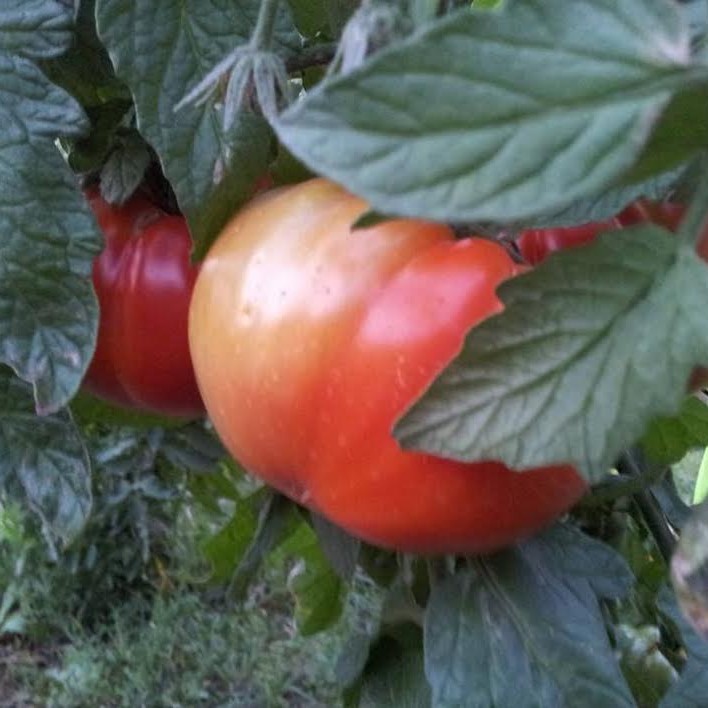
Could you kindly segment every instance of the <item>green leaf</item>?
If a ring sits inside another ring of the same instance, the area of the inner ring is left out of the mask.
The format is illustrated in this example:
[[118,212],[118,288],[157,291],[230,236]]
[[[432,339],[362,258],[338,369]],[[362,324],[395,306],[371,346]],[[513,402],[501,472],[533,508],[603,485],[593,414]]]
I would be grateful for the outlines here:
[[[220,114],[215,104],[185,108],[175,113],[174,106],[226,54],[247,41],[254,25],[259,5],[258,0],[215,0],[186,4],[170,0],[158,0],[146,4],[137,0],[97,0],[98,28],[118,74],[130,87],[136,106],[138,129],[157,152],[196,242],[196,257],[200,256],[238,206],[252,195],[254,182],[264,174],[271,156],[271,134],[264,120],[252,113],[240,113],[230,134],[223,134]],[[274,49],[286,56],[300,43],[285,4],[279,17]]]
[[616,642],[622,670],[640,706],[657,706],[660,699],[677,677],[677,672],[661,650],[661,633],[659,627],[652,625],[643,625],[636,628],[626,624],[620,624],[615,629]]
[[13,375],[7,367],[0,365],[0,487],[9,495],[37,514],[51,537],[58,538],[65,544],[70,543],[81,531],[89,515],[92,503],[89,458],[81,436],[69,414],[64,411],[53,415],[38,417],[32,412],[30,387]]
[[326,33],[329,28],[327,12],[327,0],[287,0],[293,15],[295,23],[299,31],[305,36],[309,38],[313,38],[319,35]]
[[121,497],[130,492],[132,483],[125,479],[138,480],[144,474],[152,474],[164,435],[162,428],[144,429],[122,427],[124,428],[112,428],[106,435],[102,435],[92,441],[92,456],[103,482],[110,486],[107,480],[111,477],[120,490],[112,492],[115,496]]
[[246,591],[247,587],[255,576],[265,558],[285,539],[292,533],[298,522],[293,503],[285,497],[270,489],[264,491],[265,500],[259,511],[257,526],[249,543],[239,560],[230,582],[230,588],[233,595],[237,597],[243,596]]
[[708,642],[700,637],[686,620],[677,606],[675,598],[666,586],[660,597],[659,605],[661,609],[679,629],[685,644],[688,656],[688,660],[682,670],[679,681],[672,686],[666,694],[660,704],[660,708],[699,708],[705,704],[705,698],[708,694],[708,672],[706,668],[708,664]]
[[253,508],[252,500],[244,500],[240,499],[229,522],[218,532],[203,544],[203,551],[207,559],[211,562],[212,570],[211,580],[216,583],[223,583],[228,582],[249,546],[255,533],[258,522],[257,510]]
[[337,660],[335,668],[335,675],[337,682],[341,687],[346,688],[353,686],[357,681],[364,670],[367,663],[370,651],[370,638],[367,634],[360,632],[356,632],[348,637]]
[[651,422],[647,431],[642,439],[642,446],[647,455],[654,461],[664,464],[672,464],[681,460],[691,448],[708,446],[708,406],[703,399],[692,396],[684,400],[677,415],[672,417],[662,417]]
[[109,426],[127,426],[135,428],[150,428],[159,427],[170,428],[184,425],[184,420],[171,418],[143,411],[115,406],[82,390],[73,399],[70,406],[72,414],[81,425],[101,424]]
[[361,541],[318,514],[311,511],[310,515],[315,532],[322,550],[334,569],[343,580],[350,581],[354,575],[361,546]]
[[296,532],[291,534],[279,550],[277,554],[295,558],[295,564],[288,577],[287,585],[296,600],[295,617],[300,633],[306,636],[328,629],[338,620],[342,613],[345,594],[343,584],[318,543],[318,538],[307,524],[301,522]]
[[102,197],[111,204],[122,204],[132,195],[140,184],[151,161],[151,155],[147,145],[137,132],[130,132],[120,140],[104,165],[101,172],[100,184]]
[[60,142],[63,151],[69,164],[74,171],[80,173],[98,172],[102,167],[108,156],[117,143],[117,136],[129,119],[133,103],[120,100],[115,100],[98,106],[87,108],[87,114],[91,124],[89,132],[76,139],[62,138]]
[[425,671],[432,689],[434,706],[458,706],[486,708],[490,706],[557,707],[634,706],[630,692],[621,674],[607,636],[597,596],[614,597],[626,590],[632,580],[624,563],[611,549],[570,529],[559,527],[546,534],[497,555],[473,561],[469,568],[433,587],[425,621]]
[[613,187],[595,196],[578,200],[561,210],[552,214],[545,214],[530,220],[525,221],[521,226],[525,228],[533,227],[538,228],[550,226],[571,226],[608,219],[618,214],[625,206],[642,197],[654,200],[662,200],[686,172],[686,165],[651,178],[645,181],[627,185],[623,184]]
[[[330,33],[333,37],[338,37],[346,23],[360,5],[360,0],[324,0],[326,11],[326,15],[329,23]],[[297,2],[301,0],[294,0]]]
[[267,488],[263,488],[246,499],[238,502],[233,517],[226,527],[204,545],[205,555],[212,561],[214,568],[213,581],[230,581],[230,591],[236,597],[241,597],[259,569],[264,559],[290,535],[298,525],[299,520],[296,515],[294,505],[284,497]]
[[558,252],[533,271],[502,284],[498,292],[506,307],[502,314],[485,321],[470,332],[462,352],[396,426],[396,435],[405,445],[461,460],[497,459],[518,470],[554,463],[572,463],[592,482],[600,481],[623,449],[637,441],[650,421],[660,416],[676,414],[683,400],[686,383],[694,366],[708,360],[708,331],[705,326],[708,298],[706,266],[690,248],[658,226],[646,225],[605,234],[589,246]]
[[681,11],[689,25],[693,45],[699,46],[703,44],[708,30],[708,4],[703,0],[679,0],[679,6]]
[[[437,219],[509,221],[556,210],[606,188],[633,164],[650,133],[650,128],[673,93],[707,72],[691,66],[688,28],[672,3],[655,0],[514,0],[498,11],[468,9],[448,16],[408,40],[379,53],[356,72],[324,82],[280,117],[275,126],[281,140],[306,164],[366,198],[376,211]],[[589,26],[609,28],[601,33],[587,31]]]
[[[217,519],[223,512],[220,502],[227,500],[238,504],[241,500],[241,495],[239,491],[239,483],[243,478],[243,473],[234,464],[226,463],[219,466],[208,474],[190,475],[187,480],[191,496]],[[253,526],[255,529],[255,516],[253,515]]]
[[[95,0],[79,0],[73,39],[70,48],[60,56],[42,62],[41,67],[52,82],[60,86],[73,95],[86,109],[95,108],[112,101],[131,102],[131,96],[127,87],[116,76],[107,53],[96,34],[95,15]],[[48,7],[55,3],[50,1],[43,4]]]
[[653,131],[637,162],[623,179],[628,183],[646,179],[651,176],[668,170],[694,156],[697,150],[708,146],[708,124],[704,119],[708,106],[708,85],[687,88],[673,96]]
[[[49,82],[37,66],[28,60],[0,52],[0,183],[2,187],[0,195],[0,361],[9,364],[20,377],[34,385],[37,410],[43,413],[58,411],[76,393],[93,351],[97,321],[97,308],[90,277],[93,256],[99,247],[98,235],[90,213],[54,143],[59,136],[79,136],[86,127],[86,121],[80,106],[66,93]],[[54,22],[47,24],[53,31],[42,34],[41,47],[32,50],[46,57],[63,51],[71,35]],[[0,33],[9,47],[22,44],[24,35],[34,26],[12,26],[13,10],[0,12]],[[19,5],[12,3],[18,18],[32,20],[32,13],[19,12]],[[33,9],[39,9],[39,3],[30,3]]]
[[383,706],[394,706],[402,708],[431,708],[438,705],[431,702],[431,694],[423,669],[423,653],[422,648],[413,643],[401,642],[390,636],[384,636],[371,649],[369,658],[360,683],[360,708],[379,708]]
[[72,34],[73,12],[71,6],[56,0],[4,0],[0,13],[0,53],[19,55],[34,58],[48,58],[59,55],[71,44]]
[[161,453],[175,466],[186,471],[202,473],[214,472],[219,462],[223,460],[227,454],[222,444],[212,431],[205,428],[202,421],[169,429],[165,434],[161,449]]

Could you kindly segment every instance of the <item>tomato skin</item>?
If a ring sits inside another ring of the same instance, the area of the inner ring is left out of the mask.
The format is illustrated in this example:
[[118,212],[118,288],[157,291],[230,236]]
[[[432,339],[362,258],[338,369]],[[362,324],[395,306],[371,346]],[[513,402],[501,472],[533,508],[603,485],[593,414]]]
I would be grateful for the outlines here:
[[531,265],[537,265],[555,251],[576,247],[591,243],[600,232],[621,227],[621,222],[616,218],[605,221],[596,222],[570,227],[560,227],[525,230],[519,237],[516,242],[525,261]]
[[99,301],[100,317],[96,350],[83,383],[87,390],[104,399],[118,405],[176,417],[194,417],[204,414],[204,409],[194,375],[188,346],[187,329],[189,302],[199,268],[190,264],[191,240],[184,217],[165,213],[142,195],[136,194],[122,206],[114,206],[105,201],[96,190],[89,190],[87,198],[105,238],[105,246],[93,264],[93,283]]
[[573,468],[563,465],[517,473],[496,462],[468,464],[401,449],[390,433],[393,425],[458,351],[469,328],[503,308],[495,293],[497,285],[520,271],[500,245],[480,239],[455,240],[449,228],[423,221],[399,220],[352,232],[349,227],[366,209],[366,204],[330,182],[319,179],[269,193],[253,201],[228,224],[203,263],[191,303],[189,335],[194,367],[209,415],[227,448],[246,468],[298,502],[316,510],[354,534],[380,546],[421,553],[474,553],[492,550],[532,534],[572,506],[586,490],[586,484]]

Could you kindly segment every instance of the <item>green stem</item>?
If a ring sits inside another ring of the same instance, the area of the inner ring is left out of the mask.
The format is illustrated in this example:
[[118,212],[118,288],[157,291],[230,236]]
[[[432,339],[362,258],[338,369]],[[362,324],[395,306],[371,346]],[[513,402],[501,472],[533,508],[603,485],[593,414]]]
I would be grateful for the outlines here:
[[700,176],[699,182],[691,200],[689,207],[680,225],[678,232],[681,239],[688,243],[698,245],[704,231],[708,225],[708,157],[704,154],[699,162]]
[[[665,561],[670,563],[676,544],[676,538],[669,526],[668,522],[654,496],[648,489],[645,488],[634,494],[633,498]],[[640,463],[635,455],[627,453],[621,457],[617,466],[620,473],[635,477],[644,477],[643,470],[644,464]]]
[[267,51],[271,47],[278,7],[280,0],[261,0],[259,12],[256,25],[250,41],[251,46],[253,50]]
[[580,506],[587,508],[593,508],[622,497],[638,494],[647,487],[659,482],[666,472],[666,468],[656,467],[638,476],[613,476],[594,487],[591,494],[585,499],[580,502]]
[[677,542],[675,537],[667,525],[666,519],[655,498],[648,490],[645,490],[635,495],[634,499],[642,515],[646,524],[655,540],[658,548],[666,563],[670,564]]

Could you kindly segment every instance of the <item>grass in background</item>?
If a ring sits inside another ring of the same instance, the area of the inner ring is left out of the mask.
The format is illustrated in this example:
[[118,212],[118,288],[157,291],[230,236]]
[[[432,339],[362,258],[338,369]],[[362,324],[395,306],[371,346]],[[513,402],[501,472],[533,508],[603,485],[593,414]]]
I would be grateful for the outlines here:
[[[258,606],[251,603],[231,609],[209,600],[205,594],[185,591],[166,597],[158,597],[148,606],[144,597],[118,607],[99,635],[78,629],[66,645],[17,645],[9,660],[0,653],[0,706],[52,706],[61,707],[90,706],[121,707],[258,706],[337,706],[339,702],[334,670],[335,660],[351,632],[364,626],[376,613],[378,593],[369,582],[359,581],[342,621],[331,631],[305,638],[299,636],[291,620],[291,608],[281,595],[260,598]],[[7,702],[11,689],[17,702]]]
[[381,593],[368,578],[357,578],[343,617],[332,630],[310,637],[300,637],[293,622],[294,604],[286,583],[289,564],[271,564],[262,571],[243,604],[231,603],[198,582],[207,572],[197,544],[210,518],[187,507],[171,528],[173,558],[153,575],[151,583],[117,587],[115,595],[90,602],[92,617],[79,616],[75,610],[91,597],[93,587],[61,565],[47,562],[40,540],[22,527],[21,519],[6,507],[0,541],[0,600],[8,598],[4,633],[0,608],[0,708],[132,708],[245,706],[252,708],[279,706],[296,708],[340,705],[334,671],[338,655],[351,633],[369,628],[378,614]]

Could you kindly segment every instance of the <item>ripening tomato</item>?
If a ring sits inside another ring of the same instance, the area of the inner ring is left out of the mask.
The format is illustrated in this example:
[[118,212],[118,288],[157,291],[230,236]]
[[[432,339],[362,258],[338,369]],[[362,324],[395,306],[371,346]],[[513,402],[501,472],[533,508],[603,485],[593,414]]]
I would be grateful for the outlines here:
[[105,238],[105,247],[93,264],[93,281],[101,309],[96,350],[84,381],[85,388],[100,397],[119,405],[177,417],[200,416],[204,411],[190,359],[187,330],[189,304],[198,269],[190,263],[191,240],[184,217],[165,213],[142,195],[136,194],[122,206],[114,206],[106,202],[96,190],[90,190],[87,197]]
[[210,417],[227,448],[248,469],[284,493],[371,543],[402,550],[427,553],[490,551],[533,533],[575,504],[587,486],[573,468],[561,465],[516,473],[496,461],[467,464],[401,448],[391,434],[393,424],[460,350],[467,330],[503,308],[494,291],[499,284],[519,271],[502,246],[480,238],[455,241],[449,227],[421,221],[399,220],[352,232],[350,225],[368,209],[365,203],[326,180],[313,180],[294,187],[276,190],[254,200],[228,224],[202,264],[190,310],[190,345],[197,378]]

